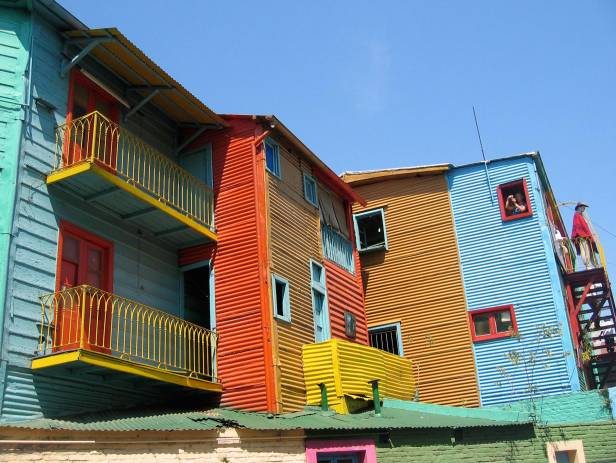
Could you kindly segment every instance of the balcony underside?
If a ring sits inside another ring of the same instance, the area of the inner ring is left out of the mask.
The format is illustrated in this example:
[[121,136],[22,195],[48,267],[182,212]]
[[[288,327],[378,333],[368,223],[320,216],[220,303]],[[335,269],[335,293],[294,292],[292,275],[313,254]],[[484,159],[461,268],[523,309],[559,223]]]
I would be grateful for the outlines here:
[[157,239],[177,248],[185,247],[218,240],[216,234],[206,226],[178,211],[164,201],[157,198],[95,163],[85,161],[53,172],[47,176],[47,183],[57,185],[96,207],[123,220],[128,221],[151,234]]
[[176,372],[136,363],[109,355],[84,349],[78,349],[70,351],[60,352],[45,356],[34,358],[32,362],[32,370],[39,370],[52,371],[57,374],[70,370],[71,374],[77,373],[86,375],[111,376],[120,383],[124,382],[128,383],[133,382],[137,377],[144,378],[149,385],[154,386],[162,384],[172,386],[216,393],[222,392],[222,385],[205,379],[186,376]]

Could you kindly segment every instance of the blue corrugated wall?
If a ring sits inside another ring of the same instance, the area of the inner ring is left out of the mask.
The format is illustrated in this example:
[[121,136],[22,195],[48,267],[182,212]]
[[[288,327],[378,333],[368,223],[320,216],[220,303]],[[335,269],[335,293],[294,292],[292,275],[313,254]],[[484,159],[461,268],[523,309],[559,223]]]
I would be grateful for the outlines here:
[[114,293],[177,314],[179,304],[179,272],[176,252],[158,247],[103,218],[89,213],[90,207],[55,189],[48,193],[44,174],[49,172],[55,143],[54,127],[65,120],[69,78],[60,78],[59,71],[62,47],[61,36],[52,26],[35,16],[33,22],[34,44],[32,55],[33,73],[33,97],[41,97],[56,107],[53,111],[30,101],[32,108],[26,122],[26,130],[19,166],[15,235],[10,252],[4,339],[2,347],[3,368],[0,395],[2,421],[41,415],[56,415],[119,406],[136,405],[140,401],[160,398],[135,384],[112,382],[106,377],[69,373],[53,376],[46,372],[34,374],[30,368],[30,362],[38,342],[37,326],[41,309],[37,299],[41,294],[53,291],[55,286],[58,224],[61,217],[115,242]]
[[[503,338],[475,343],[474,348],[482,405],[501,403],[526,398],[579,390],[579,382],[572,353],[573,349],[567,321],[566,308],[550,237],[542,196],[542,187],[539,182],[534,159],[529,155],[489,163],[490,192],[483,163],[451,169],[448,179],[468,308],[469,311],[509,304],[514,304],[520,338]],[[532,217],[505,222],[501,218],[496,192],[497,185],[522,178],[527,179],[533,212]],[[519,352],[524,360],[534,353],[537,357],[534,368],[515,365],[507,357],[511,351]],[[561,327],[561,335],[537,342],[538,331],[543,324],[552,327]]]

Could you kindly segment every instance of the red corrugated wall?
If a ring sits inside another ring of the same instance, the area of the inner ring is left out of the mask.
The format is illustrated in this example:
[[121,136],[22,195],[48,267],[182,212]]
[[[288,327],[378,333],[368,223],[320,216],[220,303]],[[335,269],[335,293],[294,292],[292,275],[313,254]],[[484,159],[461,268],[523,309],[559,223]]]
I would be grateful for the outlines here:
[[219,338],[217,357],[218,375],[223,385],[222,406],[258,411],[268,410],[267,363],[271,361],[271,344],[264,342],[264,324],[262,306],[262,264],[258,244],[258,208],[260,203],[257,199],[257,158],[254,147],[256,124],[249,120],[229,120],[230,127],[199,139],[197,144],[212,143],[215,204],[215,222],[219,238],[216,247],[198,246],[180,251],[180,263],[184,265],[212,256],[215,275],[216,323]]
[[368,335],[364,304],[359,257],[356,251],[355,253],[356,273],[352,274],[324,258],[324,265],[326,269],[326,282],[331,331],[332,337],[350,340],[345,334],[344,315],[344,311],[350,311],[356,316],[356,337],[353,341],[363,344],[368,345]]

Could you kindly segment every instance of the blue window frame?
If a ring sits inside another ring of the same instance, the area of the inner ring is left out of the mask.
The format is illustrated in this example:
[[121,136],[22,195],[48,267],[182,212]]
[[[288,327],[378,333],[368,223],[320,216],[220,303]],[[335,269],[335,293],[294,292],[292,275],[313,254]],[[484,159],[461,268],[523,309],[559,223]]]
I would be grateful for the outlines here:
[[272,287],[273,307],[274,317],[291,323],[290,291],[289,281],[277,275],[272,275]]
[[327,296],[325,270],[323,266],[315,261],[310,260],[310,265],[313,312],[315,334],[315,341],[318,343],[330,339],[330,333]]
[[356,239],[358,251],[363,252],[388,249],[387,235],[385,223],[385,216],[383,208],[373,210],[359,213],[353,215]]
[[310,175],[303,173],[304,192],[304,196],[307,201],[314,206],[318,208],[317,184],[314,178]]
[[270,139],[266,139],[265,143],[266,161],[266,169],[276,176],[281,178],[280,162],[279,145]]

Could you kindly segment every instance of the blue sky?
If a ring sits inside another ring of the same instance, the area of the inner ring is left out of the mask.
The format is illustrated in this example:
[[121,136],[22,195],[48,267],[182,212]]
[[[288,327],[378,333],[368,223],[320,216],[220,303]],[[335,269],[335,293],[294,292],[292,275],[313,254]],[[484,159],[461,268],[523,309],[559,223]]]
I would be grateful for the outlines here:
[[[223,113],[275,114],[336,171],[391,167],[447,162],[458,164],[481,160],[471,109],[476,107],[487,157],[494,157],[540,150],[558,201],[587,201],[612,268],[616,269],[616,51],[616,2],[610,0],[576,1],[386,1],[288,2],[221,1],[109,0],[104,1],[59,0],[89,27],[116,27],[215,111]],[[562,208],[567,225],[571,223],[571,210]]]

